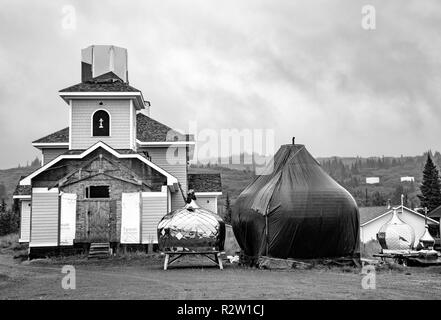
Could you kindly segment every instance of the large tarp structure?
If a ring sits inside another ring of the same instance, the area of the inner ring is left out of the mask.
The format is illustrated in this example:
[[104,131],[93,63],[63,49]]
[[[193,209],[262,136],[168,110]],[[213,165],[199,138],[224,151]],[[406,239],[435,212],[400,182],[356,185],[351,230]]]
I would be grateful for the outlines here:
[[357,204],[348,191],[341,186],[326,173],[306,149],[303,144],[282,145],[274,157],[273,169],[265,175],[257,176],[238,197],[234,206],[232,219],[234,233],[240,246],[246,256],[255,257],[263,255],[280,258],[317,258],[351,256],[358,250],[359,242],[359,216]]

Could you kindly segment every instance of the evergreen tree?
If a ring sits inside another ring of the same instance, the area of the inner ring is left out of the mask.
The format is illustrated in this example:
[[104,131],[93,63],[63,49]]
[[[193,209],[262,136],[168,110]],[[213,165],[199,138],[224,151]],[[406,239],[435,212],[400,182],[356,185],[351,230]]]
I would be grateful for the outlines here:
[[225,214],[224,219],[225,223],[231,224],[232,214],[232,210],[229,195],[229,193],[227,193],[225,205]]
[[375,191],[372,196],[372,205],[375,206],[384,206],[386,202],[383,196],[379,191]]
[[38,157],[34,157],[36,158],[31,162],[31,166],[34,167],[39,167],[40,165],[40,161]]
[[5,213],[7,208],[6,203],[4,197],[1,201],[0,207],[0,211],[1,213]]
[[430,153],[427,154],[427,160],[423,172],[423,178],[422,183],[420,187],[421,195],[418,195],[422,207],[426,207],[430,211],[441,205],[441,189],[438,170],[433,162],[431,158]]

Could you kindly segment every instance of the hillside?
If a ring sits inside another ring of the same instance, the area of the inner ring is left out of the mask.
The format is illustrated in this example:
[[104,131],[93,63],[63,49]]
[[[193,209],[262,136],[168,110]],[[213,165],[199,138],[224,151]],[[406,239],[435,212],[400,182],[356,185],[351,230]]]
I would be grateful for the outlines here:
[[[420,156],[408,157],[377,157],[363,158],[357,157],[347,158],[339,157],[317,158],[324,170],[347,189],[354,197],[360,206],[370,206],[385,205],[389,198],[392,204],[400,204],[401,193],[405,195],[405,203],[410,207],[416,207],[420,205],[417,196],[422,177],[422,171],[428,154],[424,154]],[[219,212],[223,214],[227,192],[233,204],[241,192],[255,177],[249,165],[231,165],[223,166],[213,165],[203,166],[194,164],[190,166],[189,172],[194,173],[213,173],[220,172],[222,177],[223,193],[218,202]],[[12,194],[21,176],[26,175],[33,171],[36,167],[34,162],[32,166],[0,170],[0,199],[4,198],[9,206],[12,202]],[[438,151],[431,155],[435,164],[441,168],[441,155]],[[366,177],[380,177],[380,183],[373,185],[366,184]],[[400,178],[404,176],[414,176],[415,182],[400,182]]]
[[4,199],[7,205],[10,207],[12,203],[12,195],[19,181],[21,176],[25,176],[29,174],[37,168],[36,166],[29,166],[25,167],[20,167],[3,170],[0,170],[0,200]]
[[[419,206],[419,200],[417,196],[420,192],[419,187],[422,180],[422,172],[427,157],[427,153],[420,156],[382,157],[371,157],[367,158],[355,157],[330,157],[317,159],[321,164],[324,170],[328,173],[338,182],[342,185],[353,195],[359,206],[381,206],[386,205],[389,199],[392,205],[397,205],[401,203],[401,194],[404,194],[404,203],[409,207],[414,208]],[[243,189],[251,182],[254,176],[250,169],[250,165],[235,165],[233,170],[231,165],[227,165],[228,167],[212,165],[204,166],[192,164],[190,171],[195,172],[221,172],[222,176],[223,192],[219,205],[223,209],[226,193],[229,193],[233,206],[235,200]],[[441,169],[441,156],[440,152],[430,153],[434,162]],[[366,183],[366,177],[379,177],[380,183],[372,185]],[[414,177],[414,182],[401,182],[401,177],[407,176]]]

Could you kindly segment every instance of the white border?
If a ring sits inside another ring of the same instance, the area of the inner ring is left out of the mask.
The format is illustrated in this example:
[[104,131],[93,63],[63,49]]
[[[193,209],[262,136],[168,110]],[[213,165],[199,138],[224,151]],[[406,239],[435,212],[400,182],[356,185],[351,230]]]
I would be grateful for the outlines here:
[[32,143],[33,146],[37,148],[41,147],[48,148],[58,148],[67,149],[70,147],[68,142],[60,142],[56,143]]
[[70,99],[69,102],[69,136],[68,147],[70,151],[72,148],[72,124],[73,110],[72,105],[73,107],[72,99]]
[[62,97],[67,103],[70,98],[83,99],[87,99],[91,97],[101,98],[105,99],[106,98],[116,98],[120,97],[125,98],[131,98],[136,100],[138,107],[137,109],[142,110],[140,109],[145,109],[144,103],[144,99],[141,92],[137,91],[138,92],[83,92],[59,92],[60,97]]
[[222,195],[222,192],[195,192],[195,195],[198,196],[218,196]]
[[29,247],[59,247],[58,242],[51,242],[35,243],[35,242],[33,243],[29,242]]
[[27,199],[31,199],[31,195],[13,195],[13,199],[23,199],[23,200]]
[[[92,138],[109,137],[113,136],[112,135],[112,121],[111,114],[108,110],[103,108],[98,108],[100,109],[96,109],[91,115],[91,117],[90,122],[91,126],[90,130],[91,129],[90,133]],[[107,136],[94,136],[93,133],[93,118],[95,113],[99,111],[104,111],[108,114],[109,118],[109,135]]]
[[160,167],[148,160],[144,157],[139,154],[121,154],[107,145],[101,141],[99,141],[88,149],[84,151],[80,154],[74,155],[60,155],[46,164],[29,175],[20,181],[20,185],[31,185],[31,180],[36,176],[44,171],[56,163],[63,159],[80,159],[89,154],[95,150],[100,147],[104,149],[110,153],[118,158],[136,158],[149,166],[160,173],[167,177],[167,185],[177,185],[178,181],[175,177]]

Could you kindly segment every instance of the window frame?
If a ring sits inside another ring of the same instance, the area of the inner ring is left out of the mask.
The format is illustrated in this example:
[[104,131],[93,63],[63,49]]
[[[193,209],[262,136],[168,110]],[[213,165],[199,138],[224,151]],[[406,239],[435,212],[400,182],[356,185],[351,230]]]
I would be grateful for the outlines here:
[[[110,137],[111,137],[112,133],[112,127],[111,122],[112,124],[111,114],[108,110],[103,108],[98,108],[100,109],[97,109],[93,112],[92,113],[90,121],[91,126],[90,127],[91,133],[90,131],[91,137],[103,138]],[[95,114],[99,111],[103,111],[107,113],[109,117],[109,135],[103,136],[94,135],[93,132],[94,127],[92,126],[94,125],[93,121]]]
[[[87,185],[89,186],[85,186],[84,192],[86,193],[84,195],[86,200],[94,200],[99,199],[97,200],[104,199],[111,199],[110,188],[111,190],[110,185]],[[90,187],[107,187],[108,191],[108,197],[90,197]]]

